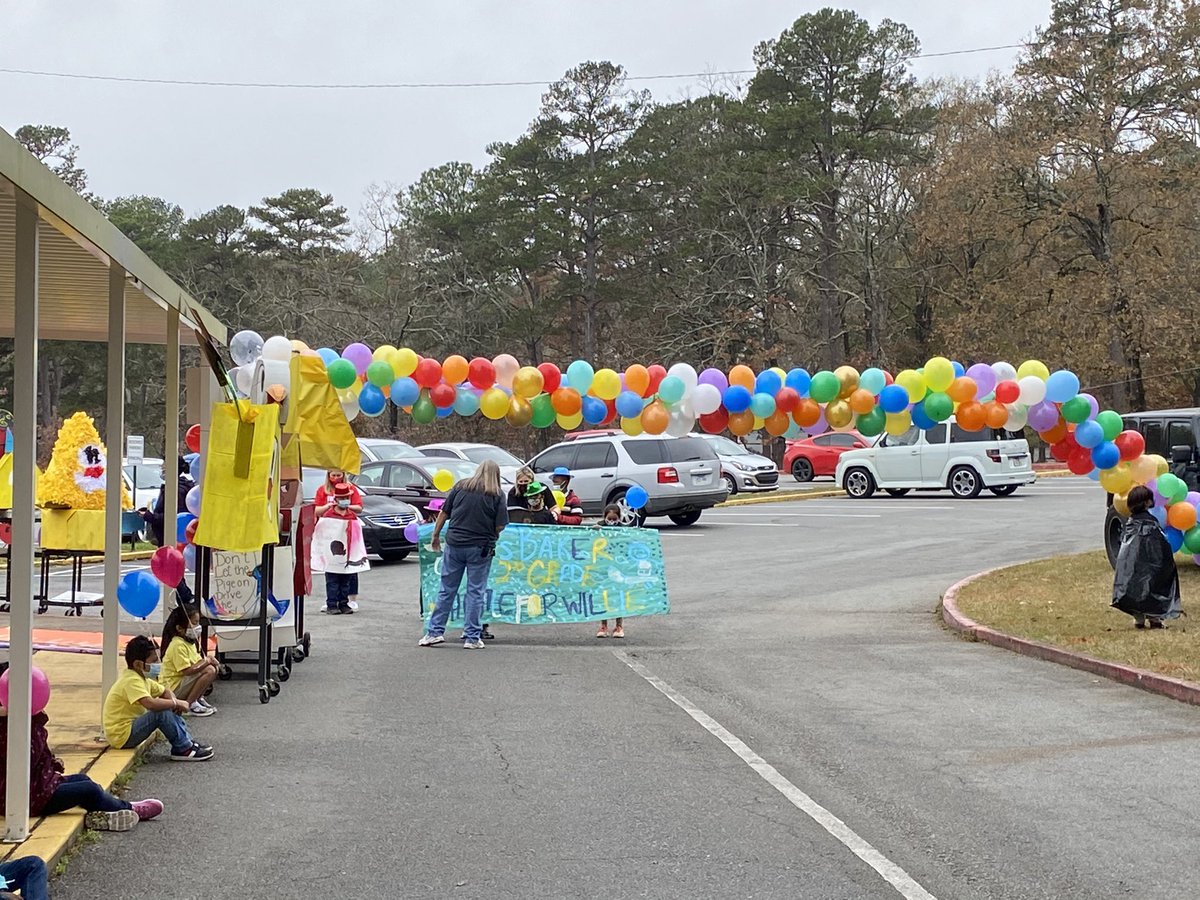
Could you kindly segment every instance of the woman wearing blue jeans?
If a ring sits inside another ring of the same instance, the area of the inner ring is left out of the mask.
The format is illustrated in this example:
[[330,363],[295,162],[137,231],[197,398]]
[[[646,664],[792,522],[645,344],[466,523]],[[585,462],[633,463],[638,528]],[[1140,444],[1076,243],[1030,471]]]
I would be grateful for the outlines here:
[[464,574],[467,578],[464,615],[463,649],[484,649],[481,637],[481,618],[488,575],[497,539],[508,522],[507,507],[500,481],[499,466],[489,459],[469,478],[461,482],[452,489],[438,514],[431,543],[433,552],[441,551],[440,533],[448,521],[446,544],[441,563],[442,571],[439,595],[425,633],[419,642],[420,647],[444,643],[444,631]]

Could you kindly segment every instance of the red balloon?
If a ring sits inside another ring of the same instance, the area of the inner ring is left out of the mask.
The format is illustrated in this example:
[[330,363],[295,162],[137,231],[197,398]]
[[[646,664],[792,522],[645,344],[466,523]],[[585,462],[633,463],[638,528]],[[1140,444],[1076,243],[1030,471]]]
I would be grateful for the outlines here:
[[784,413],[790,413],[796,409],[800,402],[801,398],[797,391],[789,387],[784,387],[776,394],[776,409]]
[[712,434],[718,434],[724,431],[728,424],[728,412],[722,407],[712,413],[706,414],[699,417],[699,422],[702,429],[706,432]]
[[885,381],[885,386],[888,386],[894,383],[894,377],[891,373],[884,369]]
[[667,371],[662,365],[654,364],[647,368],[650,378],[650,383],[645,396],[650,396],[656,393],[661,382],[667,375]]
[[480,357],[476,357],[470,361],[468,368],[468,380],[475,387],[482,390],[486,390],[494,385],[496,375],[495,368],[491,361]]
[[0,542],[7,544],[11,544],[11,524],[6,522],[0,522]]
[[431,389],[440,382],[442,375],[442,367],[438,361],[430,358],[423,358],[418,363],[412,377],[420,387]]
[[185,436],[185,445],[192,453],[199,453],[201,448],[201,430],[199,424],[194,424],[187,429]]
[[1127,430],[1120,433],[1116,438],[1114,442],[1120,453],[1121,461],[1131,461],[1136,459],[1145,452],[1145,439],[1140,433],[1134,430]]
[[152,574],[164,585],[171,588],[177,587],[183,578],[185,571],[185,565],[182,553],[174,547],[165,546],[157,549],[150,559],[150,566]]
[[613,422],[618,416],[615,403],[615,399],[613,400],[604,401],[606,404],[607,413],[605,419],[600,424],[601,426],[605,426]]
[[430,389],[430,398],[435,407],[444,409],[453,406],[455,402],[457,394],[456,389],[452,386],[444,382],[440,382]]
[[185,528],[185,539],[187,544],[194,543],[194,536],[198,526],[199,520],[197,519],[192,519]]
[[1010,381],[998,383],[995,389],[995,396],[997,401],[1001,403],[1007,404],[1016,402],[1020,395],[1020,387],[1016,382]]
[[543,375],[543,391],[548,394],[552,394],[560,386],[562,378],[560,369],[554,363],[544,362],[537,366],[538,371]]
[[1087,475],[1093,470],[1094,466],[1091,451],[1087,448],[1078,447],[1072,451],[1067,461],[1068,468],[1073,474],[1080,475]]
[[1063,441],[1053,444],[1050,449],[1051,455],[1058,461],[1067,463],[1072,453],[1077,448],[1072,441],[1065,439]]

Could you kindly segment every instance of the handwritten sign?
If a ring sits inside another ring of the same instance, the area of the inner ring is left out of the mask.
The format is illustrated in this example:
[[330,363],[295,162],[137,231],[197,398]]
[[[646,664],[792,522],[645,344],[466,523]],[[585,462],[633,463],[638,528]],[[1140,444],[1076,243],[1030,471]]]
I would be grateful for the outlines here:
[[[209,618],[228,621],[251,619],[260,614],[261,581],[262,573],[261,552],[234,552],[213,550],[210,581],[211,596],[207,599],[205,612]],[[294,560],[291,547],[276,547],[273,556],[273,575],[269,598],[272,608],[268,613],[273,621],[286,611],[292,597],[292,571]]]
[[[669,603],[660,539],[657,530],[621,527],[541,526],[510,524],[503,532],[496,547],[485,594],[483,621],[517,624],[554,624],[669,613]],[[429,549],[432,526],[421,529],[420,563],[425,615],[431,614],[441,587],[442,557]],[[449,619],[449,627],[462,626],[465,575]]]

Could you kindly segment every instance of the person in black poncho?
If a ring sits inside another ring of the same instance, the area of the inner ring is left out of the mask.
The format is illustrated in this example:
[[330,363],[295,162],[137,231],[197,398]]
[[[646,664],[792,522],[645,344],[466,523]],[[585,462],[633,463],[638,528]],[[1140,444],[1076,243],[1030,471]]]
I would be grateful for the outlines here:
[[1112,606],[1132,616],[1137,628],[1164,628],[1164,620],[1181,616],[1179,580],[1173,553],[1159,523],[1149,511],[1155,503],[1151,490],[1141,485],[1129,492],[1128,503],[1131,514],[1124,527],[1115,569]]

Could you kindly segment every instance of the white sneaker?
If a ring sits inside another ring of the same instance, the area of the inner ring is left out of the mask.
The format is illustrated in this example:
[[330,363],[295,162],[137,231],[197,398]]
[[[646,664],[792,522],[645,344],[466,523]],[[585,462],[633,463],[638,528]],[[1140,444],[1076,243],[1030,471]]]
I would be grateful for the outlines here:
[[463,649],[485,649],[485,644],[480,638],[472,641],[470,640],[463,642]]
[[85,815],[85,823],[88,828],[99,831],[125,832],[133,829],[139,822],[139,814],[132,809],[124,809],[113,812],[90,812]]
[[216,711],[215,709],[202,703],[199,699],[191,704],[189,711],[191,716],[198,717],[205,717],[213,715]]
[[436,645],[444,642],[444,635],[433,636],[427,633],[422,636],[418,643],[419,646],[426,647]]
[[202,704],[214,712],[216,712],[218,708],[211,704],[205,697],[201,697],[197,702]]
[[347,604],[350,609],[354,610],[358,610],[359,606],[358,601],[354,599],[350,599]]

